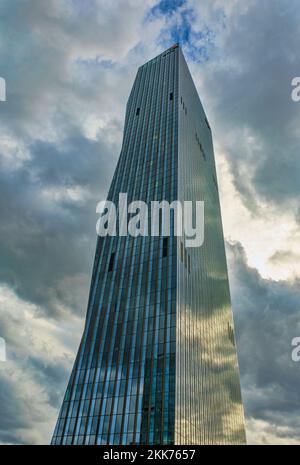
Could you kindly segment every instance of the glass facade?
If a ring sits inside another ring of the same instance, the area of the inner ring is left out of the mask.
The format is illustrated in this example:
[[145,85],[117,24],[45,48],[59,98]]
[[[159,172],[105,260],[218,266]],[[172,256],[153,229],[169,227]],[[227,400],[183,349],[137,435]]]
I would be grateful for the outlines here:
[[176,317],[176,357],[175,444],[242,444],[246,442],[237,356],[235,345],[233,323],[223,234],[211,129],[205,114],[182,52],[179,51],[178,169],[178,200],[204,200],[204,244],[200,247],[184,248],[185,238],[178,239],[177,282]]
[[245,443],[243,414],[223,237],[211,132],[180,47],[176,45],[139,68],[127,105],[122,149],[107,199],[118,205],[119,193],[128,193],[128,203],[134,200],[143,200],[149,205],[152,200],[205,200],[205,239],[201,248],[185,248],[185,237],[175,237],[171,221],[171,237],[109,237],[98,237],[84,332],[52,439],[52,444],[172,444]]

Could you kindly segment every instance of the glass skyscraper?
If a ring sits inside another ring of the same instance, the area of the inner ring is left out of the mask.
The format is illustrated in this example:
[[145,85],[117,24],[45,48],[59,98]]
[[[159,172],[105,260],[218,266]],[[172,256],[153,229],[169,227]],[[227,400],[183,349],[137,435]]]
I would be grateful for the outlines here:
[[84,332],[52,439],[52,444],[245,444],[244,421],[223,235],[211,130],[180,47],[175,45],[139,68],[127,105],[122,149],[107,198],[118,205],[119,193],[127,193],[129,202],[141,199],[149,204],[153,200],[204,201],[204,244],[200,247],[186,247],[185,237],[175,237],[174,232],[174,216],[170,237],[132,236],[98,237]]

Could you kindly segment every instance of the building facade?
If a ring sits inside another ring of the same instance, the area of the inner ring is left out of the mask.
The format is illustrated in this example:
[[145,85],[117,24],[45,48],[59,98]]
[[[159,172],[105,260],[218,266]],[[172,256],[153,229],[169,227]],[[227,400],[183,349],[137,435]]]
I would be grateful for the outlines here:
[[139,68],[127,105],[122,149],[107,198],[118,205],[119,193],[127,193],[128,201],[179,200],[204,200],[204,244],[200,247],[187,248],[184,235],[176,238],[172,220],[170,236],[110,237],[98,237],[84,332],[52,439],[52,444],[245,444],[244,421],[223,235],[211,130],[180,47],[175,45]]

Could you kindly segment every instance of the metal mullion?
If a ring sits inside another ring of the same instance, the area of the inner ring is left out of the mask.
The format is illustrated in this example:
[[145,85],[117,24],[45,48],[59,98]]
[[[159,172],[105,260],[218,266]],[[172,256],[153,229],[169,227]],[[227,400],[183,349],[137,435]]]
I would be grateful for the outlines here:
[[[138,156],[140,154],[141,148],[140,146],[138,153],[137,151],[138,162],[136,165],[136,169],[137,171],[139,167],[141,162],[144,160],[141,156]],[[145,118],[146,120],[145,113],[146,112],[142,112],[143,116],[141,127],[142,126],[141,134],[142,133],[143,135],[143,130],[145,123]],[[112,416],[111,414],[108,431],[108,441],[111,433]],[[143,82],[141,98],[143,99],[143,98],[145,91],[145,87],[146,75]],[[116,380],[115,380],[114,392],[115,394],[115,390],[117,382]],[[113,413],[114,405],[114,401],[112,403],[112,410],[111,410]],[[134,194],[133,192],[133,196],[134,198]],[[134,249],[133,247],[133,251],[134,253]],[[114,399],[114,395],[113,398]]]
[[[99,413],[99,419],[97,424],[96,433],[95,432],[96,437],[96,439],[99,434],[99,430],[101,411],[103,402],[105,387],[105,382],[104,380],[103,389],[103,393],[101,399],[101,403]],[[126,152],[124,150],[124,165],[127,166],[133,162],[131,161],[129,157],[125,157]],[[126,179],[125,172],[126,174],[126,169],[122,171],[121,182],[123,184],[127,178]],[[118,186],[119,188],[119,182],[118,184],[115,188],[115,192],[113,197],[114,199],[119,192]],[[119,258],[119,254],[121,241],[120,240],[116,243],[118,243],[117,254],[117,259]],[[140,79],[136,82],[138,82],[138,87],[137,92],[139,92],[142,80],[140,75]],[[132,101],[132,105],[130,109],[132,114],[133,112],[134,114],[134,109],[133,105],[134,101]],[[133,130],[133,122],[127,129],[131,131]],[[126,256],[126,245],[124,248],[124,253]],[[99,366],[99,359],[101,351],[99,351],[98,364]],[[132,135],[129,139],[130,140],[135,139]],[[101,363],[102,363],[103,357],[102,355],[101,359]],[[106,380],[107,373],[106,375],[105,373],[105,377],[104,379]],[[113,287],[112,286],[110,293],[111,291],[112,293]],[[135,133],[137,128],[135,126]],[[126,149],[126,143],[125,145],[124,149],[125,147]],[[106,373],[107,371],[107,366],[106,368]],[[98,373],[96,372],[95,376]],[[129,146],[128,149],[129,151]],[[121,285],[120,288],[121,290]],[[103,342],[102,345],[103,347]]]
[[[124,423],[126,412],[126,407],[128,395],[128,384],[129,378],[128,380],[128,375],[130,364],[130,357],[127,364],[127,378],[125,390],[126,394],[125,399],[126,397],[126,401],[124,402],[123,409],[122,421],[121,430],[121,437],[120,442],[122,442],[124,431]],[[152,84],[148,87],[147,92],[147,101],[153,99],[152,94],[153,90],[155,90],[154,84],[155,78],[153,81],[152,79]],[[153,70],[151,68],[149,75],[149,81],[151,84],[151,80],[150,77],[152,73]],[[149,123],[148,126],[148,136],[151,131]],[[158,72],[157,71],[155,66],[154,75]],[[145,119],[146,123],[147,119]],[[132,267],[132,262],[131,265]]]

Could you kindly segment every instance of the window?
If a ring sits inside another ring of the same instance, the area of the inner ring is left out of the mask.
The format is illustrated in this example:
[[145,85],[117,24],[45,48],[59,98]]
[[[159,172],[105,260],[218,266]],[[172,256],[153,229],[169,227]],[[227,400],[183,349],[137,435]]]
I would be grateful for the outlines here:
[[166,257],[168,254],[168,239],[167,237],[163,239],[163,257]]
[[136,112],[136,116],[138,116],[140,113],[140,108],[137,108]]
[[180,251],[181,253],[180,254],[182,263],[184,259],[183,256],[183,244],[181,241],[180,245],[181,247],[180,246]]
[[205,122],[209,130],[211,130],[209,123],[206,117],[205,118]]
[[111,272],[113,269],[114,261],[115,257],[115,253],[113,252],[111,255],[109,265],[108,271]]
[[206,161],[206,155],[203,148],[202,144],[200,142],[200,150],[205,161]]
[[172,102],[173,98],[173,92],[171,92],[170,95],[170,99]]
[[195,135],[197,143],[200,149],[200,151],[205,161],[206,161],[206,155],[204,151],[203,147],[199,139],[197,132],[196,131]]
[[181,262],[182,262],[189,273],[191,272],[191,259],[189,254],[184,246],[182,242],[180,242],[180,256]]
[[[159,234],[162,234],[163,230],[162,232],[162,213],[163,213],[161,209],[159,211]],[[157,185],[157,184],[158,183],[154,184]]]
[[218,191],[217,181],[213,173],[213,177],[212,175],[213,179],[213,181],[217,191]]
[[234,332],[232,327],[230,323],[228,321],[228,335],[229,339],[233,346],[235,346],[235,341]]

